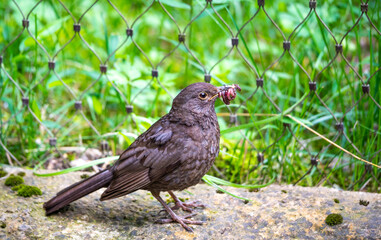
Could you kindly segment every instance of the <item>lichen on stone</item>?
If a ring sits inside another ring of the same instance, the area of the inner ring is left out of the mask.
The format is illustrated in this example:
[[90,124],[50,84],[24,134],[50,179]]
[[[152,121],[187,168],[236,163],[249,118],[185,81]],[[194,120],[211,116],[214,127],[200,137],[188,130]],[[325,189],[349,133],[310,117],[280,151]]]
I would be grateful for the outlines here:
[[326,224],[332,226],[340,224],[343,222],[343,217],[339,214],[330,214],[326,217],[325,222]]
[[29,197],[35,195],[42,195],[42,192],[38,187],[34,186],[25,185],[20,188],[19,188],[17,192],[18,196]]
[[6,179],[4,184],[7,186],[16,186],[21,184],[24,183],[24,179],[22,177],[13,175],[12,173],[11,176],[10,176]]

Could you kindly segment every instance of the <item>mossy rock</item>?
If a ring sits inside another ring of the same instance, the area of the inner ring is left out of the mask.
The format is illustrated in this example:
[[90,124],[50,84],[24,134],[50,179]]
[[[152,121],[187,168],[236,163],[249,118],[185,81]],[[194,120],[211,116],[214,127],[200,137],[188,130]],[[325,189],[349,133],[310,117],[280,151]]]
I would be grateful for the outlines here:
[[339,214],[330,214],[326,217],[325,222],[326,224],[332,226],[340,224],[343,222],[343,217]]
[[17,191],[22,187],[26,185],[24,184],[21,184],[17,185],[11,188],[12,191]]
[[29,197],[33,196],[34,195],[42,195],[42,191],[37,187],[35,186],[23,185],[23,186],[19,188],[17,192],[18,196]]
[[2,169],[0,169],[0,178],[1,178],[7,175],[8,173]]
[[83,174],[79,177],[81,177],[81,179],[85,179],[89,178],[89,175],[87,174]]
[[4,184],[7,186],[16,186],[21,184],[24,183],[24,179],[22,177],[18,176],[10,175],[12,176],[10,176],[6,179]]
[[364,206],[368,206],[369,205],[369,201],[363,200],[359,200],[359,204]]

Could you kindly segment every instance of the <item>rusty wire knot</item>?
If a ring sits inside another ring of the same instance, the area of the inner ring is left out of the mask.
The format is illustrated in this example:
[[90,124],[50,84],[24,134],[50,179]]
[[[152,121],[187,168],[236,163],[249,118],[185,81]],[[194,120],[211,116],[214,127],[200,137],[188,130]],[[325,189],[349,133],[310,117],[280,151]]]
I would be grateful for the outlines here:
[[232,124],[234,124],[238,122],[237,115],[235,114],[230,114],[229,117],[229,122]]
[[340,44],[336,44],[335,47],[335,49],[338,54],[343,52],[343,46]]
[[100,72],[103,74],[107,73],[107,66],[102,64],[100,66]]
[[257,159],[258,163],[263,163],[264,159],[264,154],[260,152],[258,153],[257,154]]
[[369,94],[370,92],[370,88],[369,84],[363,84],[362,86],[362,90],[364,94]]
[[211,75],[206,73],[204,75],[204,81],[208,83],[212,82],[211,81]]
[[27,97],[22,97],[22,104],[24,107],[29,105],[29,98]]
[[289,51],[291,46],[291,45],[290,41],[284,41],[283,44],[283,48],[285,51]]
[[317,87],[316,82],[309,82],[309,87],[310,91],[316,91]]
[[103,140],[100,145],[100,148],[102,152],[105,152],[109,150],[109,145],[107,141]]
[[343,122],[339,122],[335,124],[335,128],[338,132],[342,133],[344,131],[344,127]]
[[316,9],[317,5],[317,2],[314,0],[310,0],[309,4],[309,8],[312,9]]
[[80,101],[76,101],[74,105],[76,110],[81,110],[82,108],[82,102]]
[[238,46],[239,40],[238,38],[233,38],[231,39],[232,43],[233,48],[234,46]]
[[152,71],[152,76],[153,78],[157,78],[158,76],[158,70],[154,69]]
[[48,67],[50,70],[54,70],[55,66],[55,62],[53,61],[49,61],[48,63]]
[[318,161],[319,161],[317,157],[318,156],[312,156],[310,162],[311,165],[313,166],[317,166],[318,165]]
[[53,137],[54,138],[49,138],[49,145],[53,147],[55,147],[57,144],[57,138]]
[[179,34],[178,36],[178,40],[181,44],[182,43],[185,41],[185,36],[186,38],[185,34]]
[[73,25],[73,28],[74,32],[78,33],[78,31],[79,33],[81,29],[81,25],[77,23]]
[[365,13],[363,12],[367,13],[368,11],[368,3],[361,3],[361,12],[362,12]]
[[24,28],[28,28],[29,26],[29,20],[27,19],[23,19],[22,21],[22,25]]
[[131,29],[127,28],[126,31],[126,33],[128,37],[132,37],[133,35],[133,29]]
[[131,105],[126,105],[126,110],[127,114],[129,114],[133,112],[133,106]]
[[256,78],[256,83],[257,87],[263,87],[263,82],[264,82],[263,78],[258,78],[257,80]]

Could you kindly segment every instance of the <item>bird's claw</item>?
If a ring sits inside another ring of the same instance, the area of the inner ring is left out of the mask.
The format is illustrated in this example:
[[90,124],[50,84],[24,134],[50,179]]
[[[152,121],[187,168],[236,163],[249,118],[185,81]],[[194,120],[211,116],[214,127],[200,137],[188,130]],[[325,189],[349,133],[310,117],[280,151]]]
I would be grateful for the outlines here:
[[205,222],[201,221],[188,220],[187,218],[190,218],[196,215],[196,213],[193,213],[182,217],[180,217],[176,215],[176,217],[167,219],[160,219],[156,220],[156,223],[163,224],[175,222],[180,223],[187,231],[192,232],[193,232],[192,228],[191,228],[185,224],[190,224],[201,225]]
[[190,212],[194,211],[190,208],[204,208],[207,206],[201,203],[196,202],[198,201],[187,202],[183,202],[179,201],[177,202],[176,202],[174,207],[172,207],[172,210],[175,210],[180,208],[185,211]]

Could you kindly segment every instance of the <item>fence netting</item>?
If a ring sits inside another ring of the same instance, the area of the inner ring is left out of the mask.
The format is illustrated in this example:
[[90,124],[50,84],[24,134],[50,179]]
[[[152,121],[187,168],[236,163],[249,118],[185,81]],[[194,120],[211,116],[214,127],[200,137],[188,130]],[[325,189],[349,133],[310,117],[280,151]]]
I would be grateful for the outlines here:
[[[226,107],[221,103],[216,104],[221,123],[222,134],[226,139],[221,145],[221,154],[239,153],[229,159],[242,162],[246,172],[242,175],[239,169],[231,169],[231,175],[239,175],[243,182],[258,181],[249,177],[251,173],[260,169],[265,172],[256,176],[265,182],[272,178],[265,166],[278,168],[278,178],[283,180],[281,164],[298,165],[294,159],[302,160],[305,174],[297,177],[297,183],[313,172],[320,176],[314,185],[323,184],[338,165],[342,168],[352,168],[356,165],[358,170],[348,189],[361,184],[357,189],[373,183],[380,185],[380,170],[371,164],[380,165],[381,139],[378,127],[381,108],[379,50],[381,34],[380,10],[377,1],[327,1],[286,1],[278,6],[266,0],[250,1],[134,1],[126,3],[122,1],[98,0],[93,2],[53,0],[28,1],[12,0],[2,6],[2,40],[0,44],[1,104],[1,157],[11,164],[22,165],[32,157],[32,163],[38,164],[40,159],[62,158],[70,160],[69,146],[80,146],[83,153],[90,148],[98,148],[103,156],[119,152],[132,141],[135,133],[142,132],[150,123],[150,117],[159,117],[169,110],[171,100],[180,89],[195,81],[211,82],[216,85],[237,83],[241,85],[242,91],[232,105]],[[224,176],[217,160],[214,170]]]

